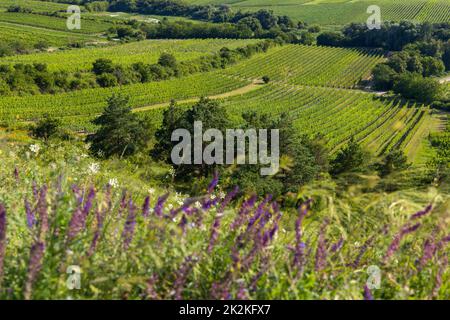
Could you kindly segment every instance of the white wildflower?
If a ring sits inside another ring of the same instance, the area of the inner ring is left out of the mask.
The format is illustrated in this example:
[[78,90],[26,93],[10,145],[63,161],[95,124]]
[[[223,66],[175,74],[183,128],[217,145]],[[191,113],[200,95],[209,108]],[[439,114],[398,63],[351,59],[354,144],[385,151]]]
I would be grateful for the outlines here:
[[150,194],[154,194],[155,193],[155,189],[154,188],[150,188],[149,190],[148,188],[148,193]]
[[98,173],[100,169],[100,165],[97,163],[91,163],[88,167],[88,169],[89,173],[93,174],[97,174]]
[[40,151],[41,148],[39,144],[32,144],[32,146],[31,144],[29,148],[30,150],[30,151],[36,154]]
[[119,185],[118,180],[117,178],[113,178],[109,180],[109,185],[114,188],[117,188]]

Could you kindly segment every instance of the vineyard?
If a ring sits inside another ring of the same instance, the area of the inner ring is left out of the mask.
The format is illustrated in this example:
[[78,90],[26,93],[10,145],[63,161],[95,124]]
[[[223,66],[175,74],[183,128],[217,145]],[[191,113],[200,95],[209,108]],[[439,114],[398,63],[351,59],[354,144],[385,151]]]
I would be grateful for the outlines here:
[[131,106],[136,107],[169,101],[171,99],[181,99],[225,92],[244,86],[247,82],[225,77],[216,72],[205,75],[201,74],[165,81],[131,85],[122,87],[90,89],[61,94],[18,97],[0,97],[0,119],[10,122],[36,120],[46,113],[58,117],[66,117],[66,123],[70,124],[70,128],[78,130],[83,129],[90,124],[81,122],[78,117],[94,116],[100,113],[104,109],[107,98],[114,93],[121,93],[131,97]]
[[57,17],[35,14],[15,13],[8,12],[4,13],[0,13],[0,22],[5,22],[49,29],[54,30],[64,31],[74,33],[83,33],[90,34],[101,33],[106,31],[114,25],[114,24],[102,21],[94,21],[86,19],[81,21],[81,29],[68,30],[67,25],[67,19],[62,17]]
[[278,115],[283,112],[288,113],[289,118],[293,119],[299,134],[307,134],[311,136],[320,134],[326,137],[329,148],[334,151],[353,135],[358,142],[376,155],[381,155],[393,149],[406,149],[417,131],[430,117],[428,109],[424,106],[408,105],[398,101],[389,99],[384,101],[371,94],[349,90],[345,90],[287,85],[271,85],[262,90],[257,90],[242,96],[230,98],[222,102],[235,114],[238,123],[239,115],[243,110],[247,111],[252,110],[273,115]]
[[341,88],[354,88],[360,81],[368,78],[374,66],[383,59],[379,52],[338,48],[290,45],[274,49],[268,54],[262,55],[241,63],[225,71],[226,74],[248,79],[260,78],[264,76],[268,76],[273,80],[286,82],[290,84],[299,84],[313,86],[325,86]]
[[20,7],[30,9],[34,12],[66,12],[68,5],[63,3],[50,2],[34,0],[0,0],[0,11],[4,11],[11,6],[15,5],[19,5]]
[[[323,25],[343,25],[352,22],[365,22],[370,15],[366,12],[369,5],[378,5],[381,10],[381,19],[387,21],[395,21],[408,20],[415,21],[446,22],[450,22],[450,3],[446,0],[351,0],[302,0],[298,1],[292,0],[285,0],[275,3],[269,0],[247,0],[241,1],[228,1],[231,6],[244,11],[255,11],[261,9],[273,10],[275,14],[287,15],[294,19],[305,21],[309,23]],[[226,3],[227,1],[205,0],[188,0],[188,2],[197,4],[214,3]]]
[[101,48],[86,48],[75,50],[70,50],[47,53],[42,53],[27,55],[6,57],[0,60],[0,63],[46,63],[49,69],[53,71],[66,71],[87,70],[91,68],[94,61],[101,58],[111,59],[115,63],[127,65],[137,62],[150,63],[156,63],[161,53],[166,52],[171,53],[180,61],[189,60],[203,56],[209,52],[214,53],[226,46],[231,49],[244,46],[248,44],[257,42],[257,40],[208,39],[204,40],[149,40],[105,47]]
[[[20,41],[27,44],[34,45],[44,40],[48,45],[58,47],[65,46],[71,43],[78,42],[91,42],[96,41],[99,39],[90,35],[79,34],[66,31],[51,30],[47,29],[0,22],[0,41],[6,43]],[[3,63],[2,59],[0,63]]]

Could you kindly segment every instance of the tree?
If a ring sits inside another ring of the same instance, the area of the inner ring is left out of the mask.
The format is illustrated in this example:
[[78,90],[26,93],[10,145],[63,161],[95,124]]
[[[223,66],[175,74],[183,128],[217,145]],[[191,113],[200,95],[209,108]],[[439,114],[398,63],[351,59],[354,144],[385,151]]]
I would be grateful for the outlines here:
[[155,134],[156,143],[151,153],[152,157],[156,160],[161,160],[170,163],[170,159],[171,151],[173,147],[173,143],[171,140],[172,133],[179,128],[180,122],[179,124],[180,119],[183,114],[182,109],[177,106],[175,100],[171,100],[169,107],[164,110],[163,115],[163,120],[161,126],[157,130]]
[[409,166],[406,155],[400,150],[393,150],[384,157],[381,162],[377,164],[377,168],[380,173],[382,177],[386,176],[396,171],[401,171],[408,168]]
[[262,77],[263,82],[266,83],[266,84],[270,82],[270,77],[266,75]]
[[93,71],[96,75],[100,75],[104,73],[109,73],[113,72],[114,68],[112,61],[109,59],[99,58],[101,59],[97,59],[93,64]]
[[[192,108],[182,112],[176,107],[175,103],[171,103],[169,109],[164,112],[163,120],[163,124],[156,134],[156,142],[151,155],[156,159],[161,159],[170,164],[174,164],[171,157],[172,149],[181,142],[171,141],[172,134],[175,129],[184,129],[188,131],[192,139],[194,136],[194,122],[201,122],[202,126],[202,132],[212,129],[216,129],[220,131],[224,138],[227,127],[229,129],[229,118],[226,109],[216,101],[202,97]],[[184,163],[182,164],[175,164],[175,178],[179,180],[187,180],[197,178],[208,177],[217,169],[217,165],[209,165],[203,162],[200,164],[193,164],[193,150],[191,150],[191,164]],[[202,154],[208,143],[202,143]]]
[[394,84],[393,91],[408,99],[414,99],[421,102],[432,102],[436,100],[439,100],[442,94],[442,87],[440,83],[436,80],[431,78],[425,78],[418,74],[405,73],[400,75],[399,75]]
[[373,76],[374,88],[377,90],[391,90],[393,86],[394,82],[394,78],[397,74],[392,68],[385,64],[379,64],[377,65],[376,65],[373,71]]
[[100,86],[104,88],[107,87],[113,87],[118,85],[118,81],[116,77],[113,74],[109,73],[104,73],[98,76],[97,77],[97,82]]
[[334,32],[322,32],[317,38],[317,45],[330,46],[341,46],[345,43],[345,38],[343,34],[342,33]]
[[443,62],[445,65],[446,71],[449,71],[450,69],[450,41],[448,41],[444,46],[442,58]]
[[115,94],[108,99],[108,104],[103,113],[91,122],[99,127],[97,131],[87,137],[86,141],[91,143],[90,150],[94,154],[108,158],[112,156],[129,156],[134,154],[146,146],[149,139],[149,127],[148,123],[139,119],[137,115],[133,113],[130,107],[128,106],[129,98]]
[[177,63],[176,59],[172,54],[168,53],[162,53],[160,57],[159,56],[158,64],[164,67],[167,67],[172,69],[176,69],[177,67]]
[[366,158],[366,154],[360,146],[356,141],[354,137],[352,136],[347,144],[342,148],[338,152],[335,158],[331,162],[331,172],[334,176],[342,173],[356,171],[360,170]]
[[430,57],[425,57],[421,60],[423,67],[423,76],[426,77],[434,76],[438,76],[443,74],[445,70],[445,66],[441,59]]
[[61,124],[60,120],[49,115],[50,114],[45,114],[43,118],[39,120],[35,127],[33,127],[31,131],[32,135],[36,138],[42,139],[46,141],[50,138],[54,136],[59,132]]

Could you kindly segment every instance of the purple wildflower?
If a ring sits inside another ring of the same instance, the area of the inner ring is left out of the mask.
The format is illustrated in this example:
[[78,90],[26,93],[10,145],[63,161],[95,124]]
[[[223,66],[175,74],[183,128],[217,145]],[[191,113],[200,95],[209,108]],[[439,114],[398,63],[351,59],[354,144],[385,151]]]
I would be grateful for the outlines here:
[[143,217],[147,218],[149,216],[150,210],[150,198],[148,195],[145,199],[142,210],[142,213]]
[[348,266],[353,266],[351,267],[356,268],[359,266],[361,259],[369,247],[372,243],[374,239],[374,236],[370,236],[361,247],[357,256],[355,260]]
[[41,269],[42,265],[43,255],[44,257],[45,245],[41,240],[32,245],[30,252],[29,264],[28,265],[27,277],[25,285],[24,294],[25,299],[28,300],[31,298],[32,290],[33,285]]
[[435,285],[432,292],[432,297],[437,298],[439,294],[440,289],[442,285],[443,280],[443,276],[448,264],[448,256],[445,254],[443,254],[439,262],[439,267],[437,272],[436,275],[435,281]]
[[157,281],[157,276],[158,275],[154,274],[147,280],[146,285],[146,298],[151,300],[155,300],[158,299],[158,295],[155,289],[155,285]]
[[40,226],[40,235],[41,239],[44,239],[47,232],[49,228],[48,221],[47,202],[46,198],[47,194],[47,187],[45,184],[41,189],[39,193],[39,197],[37,205],[37,211],[39,216]]
[[19,172],[17,167],[15,167],[14,170],[14,176],[17,183],[20,181],[19,176]]
[[423,210],[419,211],[411,216],[410,219],[411,220],[412,220],[418,219],[424,216],[430,212],[431,212],[432,208],[432,205],[430,204]]
[[219,212],[223,212],[228,204],[232,201],[239,191],[239,187],[237,186],[235,186],[225,197],[221,204],[220,209],[219,207]]
[[439,228],[435,228],[431,236],[426,239],[424,243],[423,253],[422,256],[419,261],[418,270],[420,271],[433,256],[436,251],[437,247],[435,240],[437,232],[438,232]]
[[364,300],[374,300],[374,298],[371,292],[371,291],[367,285],[364,285]]
[[196,260],[195,256],[191,255],[191,256],[186,257],[180,268],[177,273],[176,276],[174,283],[175,299],[178,300],[182,300],[183,298],[182,294],[184,289],[185,284],[189,273],[191,271]]
[[212,225],[210,239],[209,244],[207,250],[208,253],[212,253],[211,252],[218,238],[219,234],[219,229],[221,221],[222,214],[218,213],[216,216]]
[[239,285],[239,290],[238,290],[236,298],[239,300],[248,300],[249,298],[248,294],[248,290],[245,288],[243,280]]
[[129,213],[126,219],[124,228],[122,234],[123,239],[124,237],[124,247],[126,250],[129,246],[133,238],[136,222],[136,216],[135,214],[136,208],[132,202],[131,198],[128,205],[129,211]]
[[100,233],[102,229],[103,225],[103,222],[104,218],[100,210],[97,210],[96,213],[96,217],[97,223],[93,238],[88,252],[88,256],[91,256],[94,252],[97,246],[98,241],[100,237]]
[[300,206],[298,210],[299,214],[295,224],[296,238],[296,244],[294,256],[294,265],[297,266],[302,267],[304,256],[304,251],[305,245],[302,241],[302,223],[304,218],[307,214],[310,208],[310,205],[312,201],[311,199],[310,199]]
[[322,225],[321,228],[319,235],[317,248],[315,260],[315,271],[317,272],[321,271],[326,267],[327,261],[327,256],[326,241],[325,237],[326,229],[329,223],[327,219],[326,219]]
[[6,210],[2,203],[1,205],[0,203],[0,288],[1,286],[1,282],[3,274],[4,262],[5,253],[6,249],[6,231],[7,225],[6,214]]
[[334,244],[332,245],[331,250],[334,253],[340,250],[343,246],[344,242],[344,238],[341,236],[339,240]]
[[91,209],[93,201],[95,197],[95,189],[92,187],[90,190],[88,197],[82,210],[80,204],[75,210],[73,214],[69,223],[68,232],[68,241],[74,239],[78,233],[82,231],[85,227],[87,217]]
[[404,236],[417,230],[421,225],[422,224],[418,223],[412,226],[411,227],[408,223],[407,225],[403,226],[399,233],[395,235],[393,240],[388,248],[384,258],[384,262],[386,263],[391,256],[398,250],[401,241]]
[[209,194],[211,194],[217,185],[219,180],[219,175],[217,169],[214,173],[213,178],[210,183],[208,187],[207,192]]
[[158,217],[162,217],[163,215],[163,208],[164,204],[167,200],[169,196],[169,194],[167,193],[164,195],[159,197],[155,206],[154,211],[155,215]]
[[256,201],[256,195],[253,195],[253,196],[243,202],[237,216],[229,228],[233,231],[237,229],[243,222],[245,218],[246,215],[250,212],[254,205]]
[[27,225],[29,229],[33,229],[31,228],[35,225],[36,221],[35,217],[34,212],[31,208],[31,206],[28,200],[28,199],[25,198],[24,203],[25,208]]

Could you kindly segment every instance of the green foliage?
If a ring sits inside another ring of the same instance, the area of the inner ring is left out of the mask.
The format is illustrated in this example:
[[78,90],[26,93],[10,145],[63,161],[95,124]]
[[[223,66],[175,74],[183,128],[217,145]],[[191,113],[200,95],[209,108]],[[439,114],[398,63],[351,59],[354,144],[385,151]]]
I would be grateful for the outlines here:
[[99,58],[101,59],[97,59],[93,64],[92,70],[96,75],[100,75],[104,73],[110,73],[114,70],[112,61],[109,59]]
[[331,162],[331,168],[330,172],[334,175],[351,172],[360,171],[366,163],[367,155],[361,147],[352,136],[347,144],[339,150],[335,158]]
[[59,119],[51,117],[50,115],[44,115],[44,117],[38,121],[36,125],[32,128],[31,132],[34,137],[40,139],[42,139],[46,141],[50,138],[55,136],[56,135],[60,132],[61,125],[61,121]]
[[148,124],[144,121],[140,120],[138,116],[132,113],[131,109],[128,105],[129,98],[119,95],[114,95],[108,99],[108,105],[102,114],[91,122],[100,128],[95,133],[88,136],[86,140],[91,144],[90,149],[93,154],[102,157],[108,158],[112,156],[118,156],[122,157],[132,155],[145,148],[148,142],[150,133]]
[[381,176],[383,177],[395,172],[400,172],[403,170],[407,169],[410,165],[406,156],[401,150],[393,150],[385,155],[381,161],[381,162],[377,164],[377,168]]
[[442,87],[438,81],[434,79],[430,78],[425,78],[420,75],[416,74],[405,73],[400,75],[394,84],[393,91],[400,94],[404,97],[410,99],[414,99],[421,102],[430,102],[441,99],[442,93]]

